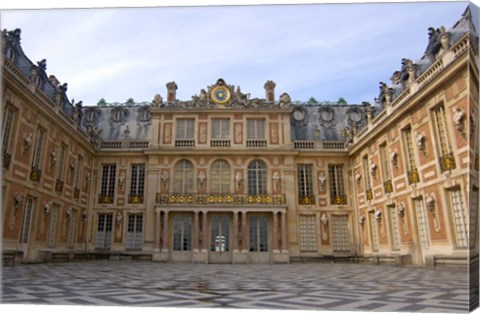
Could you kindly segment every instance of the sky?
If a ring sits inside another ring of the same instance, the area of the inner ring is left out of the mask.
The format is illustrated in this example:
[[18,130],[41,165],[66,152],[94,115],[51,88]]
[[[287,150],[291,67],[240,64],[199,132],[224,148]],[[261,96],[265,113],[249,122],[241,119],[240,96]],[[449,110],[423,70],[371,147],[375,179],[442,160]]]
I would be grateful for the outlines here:
[[422,57],[428,42],[427,28],[444,26],[448,29],[460,18],[468,2],[417,2],[413,3],[376,3],[281,5],[172,7],[52,9],[5,9],[1,11],[1,28],[11,30],[20,27],[22,48],[32,62],[47,59],[47,74],[55,75],[61,83],[68,83],[68,96],[87,105],[95,105],[102,97],[108,102],[123,102],[132,97],[136,102],[149,101],[158,93],[166,99],[166,82],[175,81],[178,86],[177,99],[188,100],[221,77],[230,85],[240,86],[243,93],[250,93],[252,98],[265,98],[264,83],[268,80],[276,81],[276,98],[286,91],[293,100],[306,101],[312,96],[319,101],[335,101],[342,97],[350,104],[359,104],[364,101],[372,102],[378,94],[380,81],[388,82],[393,72],[400,69],[402,58],[417,60]]

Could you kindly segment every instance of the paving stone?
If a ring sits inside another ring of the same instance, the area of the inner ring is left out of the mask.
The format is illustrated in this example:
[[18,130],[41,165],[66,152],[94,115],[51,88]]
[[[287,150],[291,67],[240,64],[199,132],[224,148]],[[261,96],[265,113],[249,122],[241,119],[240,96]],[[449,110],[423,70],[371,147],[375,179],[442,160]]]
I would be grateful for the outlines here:
[[214,265],[192,264],[164,264],[149,262],[113,261],[93,261],[91,262],[5,266],[2,275],[2,304],[108,305],[163,307],[265,309],[316,310],[420,312],[466,312],[468,308],[468,273],[452,270],[436,270],[355,264],[326,263],[318,264],[262,265]]

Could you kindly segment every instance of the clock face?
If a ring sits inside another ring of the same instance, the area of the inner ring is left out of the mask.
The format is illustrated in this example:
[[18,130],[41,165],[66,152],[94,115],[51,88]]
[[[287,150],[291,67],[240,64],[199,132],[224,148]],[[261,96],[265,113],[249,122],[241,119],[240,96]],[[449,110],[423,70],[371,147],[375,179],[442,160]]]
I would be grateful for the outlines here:
[[293,113],[293,115],[294,119],[298,121],[302,121],[304,119],[305,115],[303,111],[301,110],[295,110]]
[[223,104],[227,103],[230,99],[230,93],[229,89],[224,86],[218,86],[214,88],[213,89],[211,93],[211,98],[215,103],[219,104]]

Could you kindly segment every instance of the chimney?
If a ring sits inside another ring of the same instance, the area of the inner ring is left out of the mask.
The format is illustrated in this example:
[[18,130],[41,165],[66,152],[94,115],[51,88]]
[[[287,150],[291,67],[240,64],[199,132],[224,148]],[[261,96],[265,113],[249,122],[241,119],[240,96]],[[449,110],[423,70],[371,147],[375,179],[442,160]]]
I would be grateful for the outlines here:
[[167,90],[167,103],[174,103],[176,99],[176,91],[178,88],[177,84],[173,81],[166,84]]
[[264,84],[264,86],[266,93],[266,101],[269,102],[274,102],[275,100],[275,89],[276,83],[270,80]]

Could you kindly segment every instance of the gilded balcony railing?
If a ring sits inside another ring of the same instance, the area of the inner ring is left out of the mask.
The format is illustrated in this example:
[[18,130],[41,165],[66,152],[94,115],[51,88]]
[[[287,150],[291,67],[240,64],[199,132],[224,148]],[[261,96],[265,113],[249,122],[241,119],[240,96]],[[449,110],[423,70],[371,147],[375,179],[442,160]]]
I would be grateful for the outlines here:
[[129,194],[128,197],[128,203],[131,204],[140,204],[144,202],[144,197],[143,195]]
[[74,188],[74,192],[73,194],[75,199],[78,199],[80,196],[80,189],[78,188]]
[[57,192],[61,192],[59,193],[63,192],[64,182],[62,180],[58,179],[57,178],[55,185],[55,191]]
[[444,155],[439,158],[440,168],[441,166],[441,172],[443,172],[455,169],[456,167],[456,165],[454,155],[453,153],[449,153],[445,155]]
[[417,169],[416,168],[412,168],[407,174],[408,176],[408,180],[410,185],[419,182],[419,174]]
[[315,205],[315,196],[313,195],[301,195],[303,196],[299,196],[298,201],[299,205]]
[[208,193],[198,194],[194,193],[186,194],[171,193],[173,194],[163,193],[157,193],[156,198],[156,203],[160,205],[180,204],[193,205],[268,205],[282,205],[286,204],[285,194],[263,194],[259,195],[243,194],[222,194]]
[[366,192],[366,199],[368,200],[372,200],[373,198],[373,193],[372,189],[367,189]]
[[330,201],[332,205],[347,205],[347,196],[344,194],[339,194],[335,195],[331,195],[330,197]]
[[2,157],[2,162],[3,168],[8,169],[11,162],[11,155],[5,152],[3,152]]
[[392,193],[393,191],[393,187],[392,180],[386,180],[386,182],[385,180],[383,184],[384,186],[384,192],[387,193]]
[[34,182],[40,182],[41,176],[41,170],[35,167],[32,167],[30,175],[30,179]]
[[98,203],[103,204],[113,204],[114,199],[114,195],[108,194],[99,194],[98,199]]

